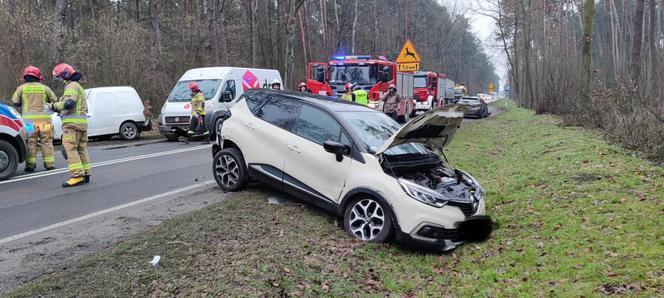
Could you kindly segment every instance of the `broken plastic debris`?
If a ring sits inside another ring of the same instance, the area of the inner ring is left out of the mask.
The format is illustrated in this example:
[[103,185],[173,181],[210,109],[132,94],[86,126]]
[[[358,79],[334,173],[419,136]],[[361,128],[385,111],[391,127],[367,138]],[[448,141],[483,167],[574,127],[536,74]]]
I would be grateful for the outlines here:
[[271,205],[278,205],[283,204],[282,200],[276,197],[268,197],[268,204]]
[[150,261],[151,265],[155,268],[158,266],[160,260],[160,256],[159,255],[155,255],[157,256],[154,256],[152,260]]

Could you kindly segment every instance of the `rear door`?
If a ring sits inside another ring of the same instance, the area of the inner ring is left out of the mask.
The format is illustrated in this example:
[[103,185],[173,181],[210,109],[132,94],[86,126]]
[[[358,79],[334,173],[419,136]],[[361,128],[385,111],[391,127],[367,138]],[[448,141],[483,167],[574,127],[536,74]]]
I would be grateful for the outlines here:
[[351,165],[351,158],[346,156],[339,162],[334,154],[324,151],[323,143],[328,140],[342,143],[350,146],[351,142],[339,123],[328,113],[315,107],[305,104],[300,110],[295,139],[291,138],[287,145],[284,182],[284,188],[297,191],[316,204],[322,207],[334,206],[338,203],[340,195],[345,185],[345,180]]
[[244,143],[243,150],[246,151],[249,168],[251,175],[280,188],[283,177],[284,166],[286,158],[287,146],[295,136],[294,133],[299,115],[301,106],[302,105],[294,101],[276,96],[272,96],[261,107],[257,108],[254,112],[255,117],[247,117],[242,124],[246,132],[242,137]]

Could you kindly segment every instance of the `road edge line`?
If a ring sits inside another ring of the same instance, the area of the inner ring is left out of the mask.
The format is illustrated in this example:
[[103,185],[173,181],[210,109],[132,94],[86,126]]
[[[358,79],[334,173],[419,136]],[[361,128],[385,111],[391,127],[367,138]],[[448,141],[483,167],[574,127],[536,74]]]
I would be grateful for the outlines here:
[[186,192],[202,187],[208,186],[215,183],[215,180],[210,180],[199,183],[182,188],[144,198],[143,199],[127,203],[95,212],[71,219],[36,229],[0,239],[0,246],[10,242],[18,240],[41,233],[68,225],[76,223],[102,215],[126,208],[142,204],[162,198],[181,193]]

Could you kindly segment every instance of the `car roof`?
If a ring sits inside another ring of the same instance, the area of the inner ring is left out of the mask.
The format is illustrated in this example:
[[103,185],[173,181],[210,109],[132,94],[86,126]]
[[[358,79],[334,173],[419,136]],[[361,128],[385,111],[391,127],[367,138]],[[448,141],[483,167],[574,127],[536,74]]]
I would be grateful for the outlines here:
[[129,86],[107,86],[105,87],[100,87],[88,88],[85,90],[90,91],[135,91],[135,89],[133,87]]
[[288,98],[294,100],[304,102],[320,108],[332,113],[353,111],[366,112],[377,112],[374,110],[359,104],[347,101],[334,97],[301,92],[289,91],[278,91],[270,89],[252,89],[246,92],[246,95],[257,94],[276,95]]

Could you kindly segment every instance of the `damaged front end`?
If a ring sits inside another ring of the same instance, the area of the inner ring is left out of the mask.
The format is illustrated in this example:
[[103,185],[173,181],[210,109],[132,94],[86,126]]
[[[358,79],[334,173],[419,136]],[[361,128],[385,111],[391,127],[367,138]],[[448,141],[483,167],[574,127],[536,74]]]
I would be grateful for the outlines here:
[[451,167],[440,159],[437,155],[418,144],[401,145],[417,147],[423,153],[390,155],[388,150],[381,157],[381,165],[385,173],[396,178],[400,186],[408,196],[420,202],[435,208],[457,208],[463,215],[463,219],[456,222],[455,227],[445,227],[431,223],[423,223],[410,233],[409,237],[420,242],[432,244],[444,250],[450,250],[465,242],[480,242],[486,240],[490,235],[493,229],[493,223],[489,217],[484,215],[483,204],[483,190],[481,186],[472,176]]

